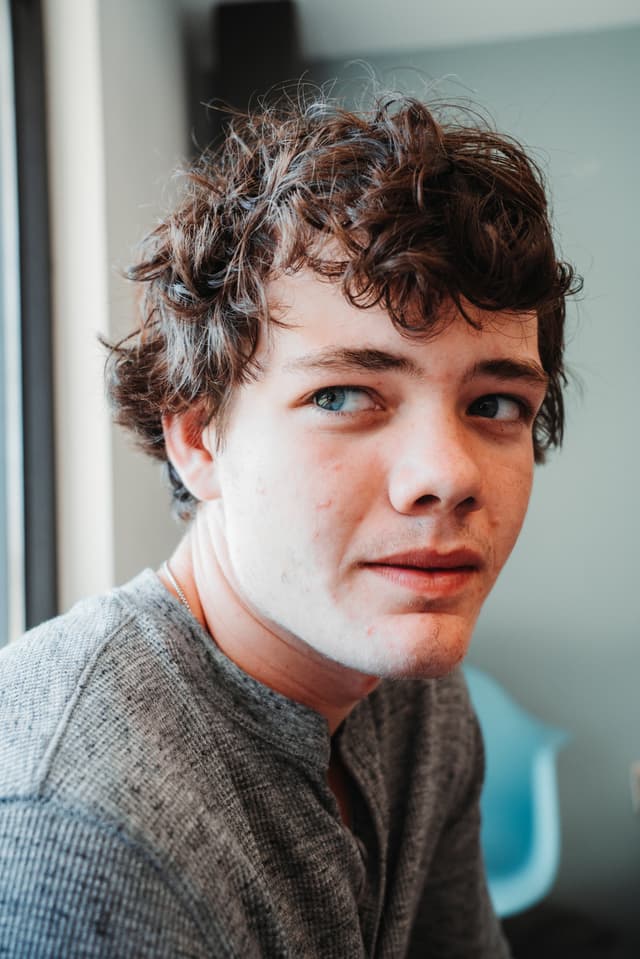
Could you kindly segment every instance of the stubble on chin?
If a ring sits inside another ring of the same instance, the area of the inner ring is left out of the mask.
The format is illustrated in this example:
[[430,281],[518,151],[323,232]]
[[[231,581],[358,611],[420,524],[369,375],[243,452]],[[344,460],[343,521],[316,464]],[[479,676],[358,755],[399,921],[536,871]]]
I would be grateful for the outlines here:
[[382,627],[369,626],[364,639],[366,652],[362,658],[361,669],[380,678],[395,679],[425,679],[436,678],[446,675],[462,662],[468,650],[475,621],[473,617],[453,617],[446,614],[430,614],[420,618],[420,624],[413,624],[409,633],[401,622],[386,624]]

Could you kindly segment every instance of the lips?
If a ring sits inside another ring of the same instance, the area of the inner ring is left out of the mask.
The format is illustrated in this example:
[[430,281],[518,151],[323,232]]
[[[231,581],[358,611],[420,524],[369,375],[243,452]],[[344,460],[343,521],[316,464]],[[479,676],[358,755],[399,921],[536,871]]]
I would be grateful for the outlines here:
[[430,571],[464,569],[480,569],[483,564],[482,556],[475,551],[465,548],[445,551],[427,550],[413,550],[395,554],[368,562],[364,565],[398,567],[421,571]]
[[364,568],[382,577],[395,586],[435,599],[447,599],[463,592],[473,581],[484,565],[483,556],[472,550],[463,548],[443,551],[429,550],[413,550],[388,556],[363,564]]

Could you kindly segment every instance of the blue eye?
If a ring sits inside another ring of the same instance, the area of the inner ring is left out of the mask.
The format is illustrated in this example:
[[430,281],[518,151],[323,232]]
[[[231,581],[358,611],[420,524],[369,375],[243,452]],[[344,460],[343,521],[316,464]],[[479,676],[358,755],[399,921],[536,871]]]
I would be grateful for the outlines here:
[[499,394],[491,394],[480,398],[470,405],[469,411],[471,415],[508,422],[515,422],[527,418],[528,412],[526,404],[521,400]]
[[352,387],[333,387],[319,390],[312,397],[314,405],[327,412],[346,413],[354,413],[372,409],[376,406],[367,392],[361,389]]

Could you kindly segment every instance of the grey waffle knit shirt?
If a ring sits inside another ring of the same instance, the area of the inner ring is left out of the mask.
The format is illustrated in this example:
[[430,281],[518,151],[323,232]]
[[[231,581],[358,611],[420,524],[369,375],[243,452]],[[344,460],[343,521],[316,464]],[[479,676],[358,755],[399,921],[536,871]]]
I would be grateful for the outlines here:
[[509,955],[488,900],[478,848],[478,797],[483,751],[463,680],[458,673],[439,681],[385,681],[353,711],[334,736],[334,746],[356,785],[352,830],[344,826],[326,778],[332,743],[324,718],[264,687],[231,663],[149,569],[122,588],[78,604],[69,613],[35,629],[0,654],[0,957],[173,959],[177,957],[273,957],[343,959],[362,957],[449,957],[495,959]]

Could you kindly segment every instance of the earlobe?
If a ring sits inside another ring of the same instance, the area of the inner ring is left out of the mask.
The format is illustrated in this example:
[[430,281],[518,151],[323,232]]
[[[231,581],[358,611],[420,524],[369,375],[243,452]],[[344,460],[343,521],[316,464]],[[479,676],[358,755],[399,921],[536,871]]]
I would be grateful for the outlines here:
[[168,458],[187,489],[199,501],[213,500],[219,497],[218,473],[215,452],[214,430],[212,426],[208,426],[203,429],[197,411],[191,410],[183,414],[162,416],[162,425]]

